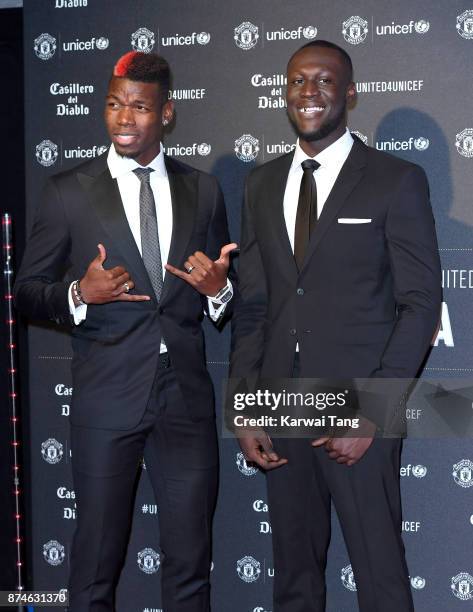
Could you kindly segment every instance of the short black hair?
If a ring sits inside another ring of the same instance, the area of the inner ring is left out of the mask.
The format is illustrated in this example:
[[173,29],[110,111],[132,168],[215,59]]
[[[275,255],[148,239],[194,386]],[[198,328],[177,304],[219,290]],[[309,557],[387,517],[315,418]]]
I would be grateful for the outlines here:
[[161,56],[157,54],[132,51],[120,57],[116,63],[113,70],[112,77],[125,78],[133,81],[158,84],[162,93],[164,100],[168,99],[171,82],[171,74],[168,62]]
[[354,80],[353,79],[353,66],[352,61],[350,56],[343,48],[336,44],[329,41],[323,40],[315,40],[307,43],[295,51],[290,58],[288,62],[288,65],[295,56],[301,51],[307,48],[316,47],[327,48],[332,49],[338,52],[341,56],[345,63],[347,67],[350,81]]

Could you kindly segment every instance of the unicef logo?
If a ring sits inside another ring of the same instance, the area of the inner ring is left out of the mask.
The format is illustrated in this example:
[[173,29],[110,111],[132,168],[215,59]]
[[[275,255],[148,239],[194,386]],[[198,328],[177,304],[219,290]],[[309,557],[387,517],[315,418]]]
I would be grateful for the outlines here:
[[250,22],[244,22],[234,29],[234,37],[235,43],[240,49],[245,50],[249,50],[253,48],[257,43],[259,38],[259,33],[258,27]]
[[410,582],[412,587],[417,590],[423,590],[426,584],[426,580],[419,576],[415,576],[417,577],[411,577]]
[[368,22],[362,18],[358,16],[352,16],[343,23],[342,33],[345,40],[350,44],[357,45],[364,42],[367,36],[368,32]]
[[201,45],[207,45],[210,41],[211,37],[210,33],[206,32],[200,32],[197,36],[196,38],[197,42]]
[[473,11],[471,8],[470,10],[466,10],[460,15],[457,18],[456,28],[459,35],[466,39],[473,39]]
[[470,574],[465,572],[461,572],[452,578],[451,588],[454,595],[459,599],[465,601],[473,599],[473,578]]
[[150,53],[154,47],[155,41],[155,33],[144,27],[141,27],[131,35],[131,45],[134,50],[139,52]]
[[210,154],[211,150],[211,145],[207,143],[202,143],[198,145],[197,150],[200,156],[206,156]]
[[261,573],[260,563],[251,556],[246,556],[241,559],[237,561],[237,566],[236,570],[238,575],[241,580],[247,583],[251,583],[257,581]]
[[57,566],[62,564],[65,558],[65,551],[64,546],[55,540],[51,540],[43,545],[43,557],[47,563],[53,566]]
[[459,154],[467,158],[473,157],[473,128],[467,128],[461,132],[456,135],[455,145]]
[[48,167],[52,165],[56,162],[58,155],[58,146],[48,139],[44,140],[36,146],[36,153],[35,153],[38,163],[45,167]]
[[63,456],[63,445],[59,442],[53,438],[50,438],[41,444],[41,453],[44,460],[50,464],[56,464],[60,462]]
[[236,464],[239,470],[243,475],[248,476],[253,476],[258,472],[258,468],[248,465],[244,456],[242,452],[238,452],[236,458]]
[[316,38],[318,31],[316,27],[314,26],[308,26],[303,29],[303,35],[305,38],[310,40]]
[[154,549],[150,548],[146,548],[138,553],[137,558],[137,562],[139,569],[145,573],[150,575],[155,573],[159,570],[160,564],[160,555]]
[[473,486],[473,462],[468,459],[464,459],[458,463],[453,466],[453,470],[452,475],[457,485],[466,488]]
[[54,54],[56,50],[56,39],[48,33],[43,33],[34,40],[34,49],[36,56],[42,60],[47,60],[51,58]]
[[368,137],[362,133],[356,130],[351,130],[351,133],[355,135],[366,145],[368,145]]
[[430,142],[428,138],[422,137],[418,138],[414,140],[414,145],[417,150],[422,151],[426,150],[429,146]]
[[259,151],[259,140],[250,134],[245,134],[238,138],[235,142],[234,150],[238,159],[244,162],[250,162],[256,159],[258,155]]
[[412,471],[413,475],[417,478],[423,478],[426,476],[427,472],[427,467],[426,467],[422,465],[415,465],[417,466],[413,466]]
[[104,37],[98,37],[96,41],[96,45],[99,50],[104,50],[108,48],[109,44],[109,39]]
[[414,24],[415,31],[420,34],[424,34],[428,32],[430,28],[430,24],[428,21],[421,19]]
[[340,577],[343,585],[345,588],[351,591],[357,591],[354,575],[351,564],[343,568],[342,568]]

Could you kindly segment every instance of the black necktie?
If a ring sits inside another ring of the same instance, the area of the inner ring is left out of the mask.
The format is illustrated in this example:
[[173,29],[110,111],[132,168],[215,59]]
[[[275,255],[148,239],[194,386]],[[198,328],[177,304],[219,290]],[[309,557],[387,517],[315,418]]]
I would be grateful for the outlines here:
[[301,270],[311,234],[317,221],[317,196],[316,185],[313,172],[320,167],[319,163],[312,159],[307,159],[302,162],[303,176],[301,181],[298,204],[296,219],[294,239],[294,256],[299,270]]
[[141,182],[139,199],[140,207],[140,230],[141,236],[142,258],[157,299],[159,301],[161,296],[163,285],[163,272],[157,223],[155,202],[150,183],[150,173],[154,170],[150,168],[138,168],[133,171]]

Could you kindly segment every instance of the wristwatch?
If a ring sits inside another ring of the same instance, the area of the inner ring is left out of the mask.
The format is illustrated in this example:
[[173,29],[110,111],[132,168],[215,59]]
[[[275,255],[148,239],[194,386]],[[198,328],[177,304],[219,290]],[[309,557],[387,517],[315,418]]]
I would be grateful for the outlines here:
[[233,293],[231,289],[228,285],[228,284],[220,290],[216,295],[210,298],[212,301],[217,300],[223,304],[227,303],[227,302],[232,299]]
[[80,280],[76,280],[72,283],[71,288],[73,296],[79,305],[84,305],[86,304],[82,296],[80,285]]

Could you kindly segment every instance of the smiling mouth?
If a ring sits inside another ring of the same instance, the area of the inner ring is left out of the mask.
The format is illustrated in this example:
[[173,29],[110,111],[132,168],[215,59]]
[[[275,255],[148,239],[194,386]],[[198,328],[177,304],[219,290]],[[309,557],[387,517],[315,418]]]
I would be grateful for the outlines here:
[[326,107],[322,106],[316,106],[312,107],[306,107],[298,108],[297,111],[303,115],[310,116],[315,115],[324,111]]

